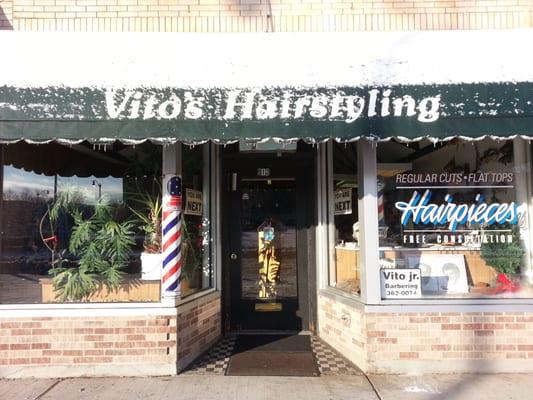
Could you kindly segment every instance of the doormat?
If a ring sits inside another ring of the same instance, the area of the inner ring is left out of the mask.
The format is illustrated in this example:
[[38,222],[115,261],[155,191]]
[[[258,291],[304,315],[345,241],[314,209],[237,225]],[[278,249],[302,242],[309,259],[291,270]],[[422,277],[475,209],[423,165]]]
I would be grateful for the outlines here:
[[310,336],[304,335],[238,335],[235,344],[226,374],[230,376],[286,376],[315,377],[320,375],[312,349]]

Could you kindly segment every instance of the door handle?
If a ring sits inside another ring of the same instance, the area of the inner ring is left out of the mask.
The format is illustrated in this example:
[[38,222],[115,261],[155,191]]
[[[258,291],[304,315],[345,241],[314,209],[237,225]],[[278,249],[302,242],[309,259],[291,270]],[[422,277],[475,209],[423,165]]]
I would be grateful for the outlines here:
[[230,259],[233,261],[237,260],[237,255],[234,253],[233,252],[230,256]]

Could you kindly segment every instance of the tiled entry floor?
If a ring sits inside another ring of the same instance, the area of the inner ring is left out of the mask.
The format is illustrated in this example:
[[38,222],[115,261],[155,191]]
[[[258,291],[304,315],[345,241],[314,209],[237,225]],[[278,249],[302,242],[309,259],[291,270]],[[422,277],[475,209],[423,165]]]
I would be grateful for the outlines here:
[[[215,344],[210,350],[183,372],[183,374],[224,375],[229,363],[229,362],[235,342],[235,335],[228,335]],[[312,335],[311,340],[312,349],[318,368],[321,375],[360,375],[362,372],[323,341]]]

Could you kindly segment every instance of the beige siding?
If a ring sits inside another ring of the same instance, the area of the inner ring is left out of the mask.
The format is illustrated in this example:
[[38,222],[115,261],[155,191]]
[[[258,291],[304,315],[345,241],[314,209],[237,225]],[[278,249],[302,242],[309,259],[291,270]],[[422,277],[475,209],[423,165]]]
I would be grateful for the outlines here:
[[533,27],[533,0],[373,0],[357,1],[335,0],[133,0],[0,0],[0,27],[19,30],[60,31],[162,31],[185,32],[253,32],[284,31],[345,31],[467,29],[499,29]]

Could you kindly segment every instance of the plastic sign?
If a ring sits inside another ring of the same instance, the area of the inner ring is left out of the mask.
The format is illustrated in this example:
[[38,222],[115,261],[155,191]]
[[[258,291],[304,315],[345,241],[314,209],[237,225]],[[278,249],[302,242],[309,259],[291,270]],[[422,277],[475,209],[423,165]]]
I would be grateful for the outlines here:
[[458,225],[471,224],[483,224],[488,225],[508,223],[514,225],[518,223],[519,212],[516,202],[506,203],[495,203],[487,204],[484,200],[484,196],[480,194],[475,195],[475,204],[458,204],[453,201],[453,196],[449,194],[445,195],[443,204],[430,203],[433,191],[427,190],[421,195],[419,191],[414,191],[409,202],[396,202],[395,207],[402,212],[401,219],[401,223],[404,227],[411,222],[415,224],[432,225],[447,225],[450,231],[456,231]]
[[339,189],[334,192],[334,215],[341,215],[352,214],[352,188],[346,189]]
[[406,299],[421,298],[421,272],[419,268],[401,269],[396,269],[388,268],[386,269],[381,269],[381,293],[382,299]]
[[185,205],[184,214],[202,216],[202,192],[197,190],[190,189],[186,188],[185,191]]

